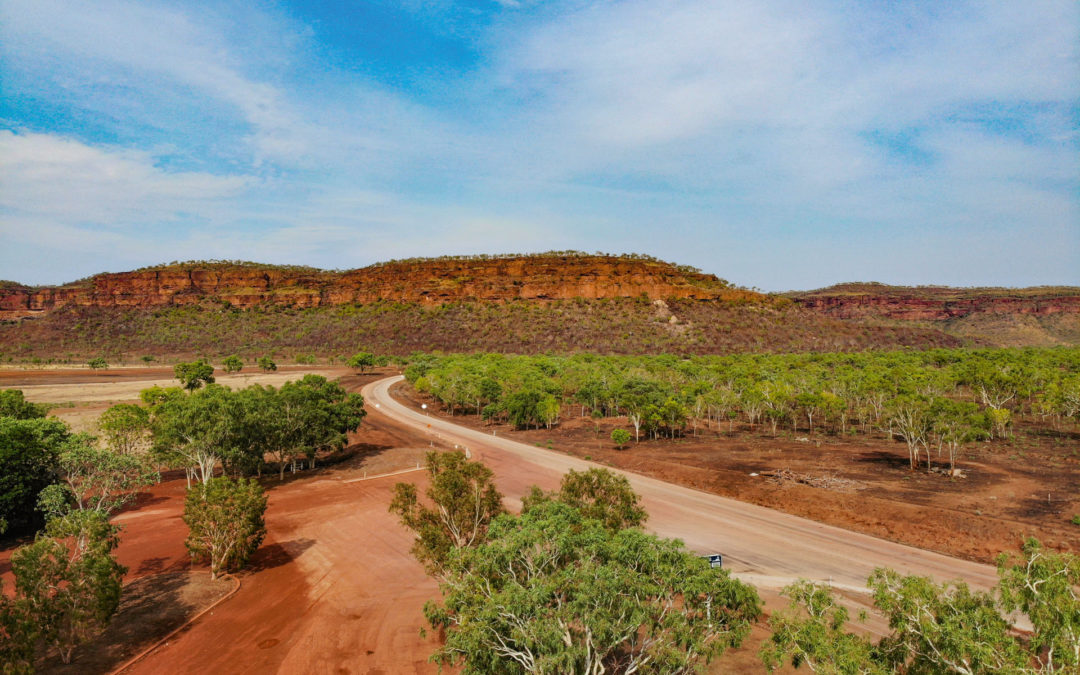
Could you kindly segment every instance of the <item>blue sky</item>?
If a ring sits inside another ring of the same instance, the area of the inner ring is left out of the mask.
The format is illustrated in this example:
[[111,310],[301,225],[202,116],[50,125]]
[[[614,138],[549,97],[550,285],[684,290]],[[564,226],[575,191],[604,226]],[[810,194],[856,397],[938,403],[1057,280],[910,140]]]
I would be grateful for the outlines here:
[[0,277],[30,283],[54,283],[178,259],[243,259],[344,269],[409,256],[573,249],[647,253],[767,290],[806,289],[854,279],[911,284],[994,285],[1080,284],[1080,2],[936,2],[681,1],[573,2],[406,0],[399,2],[214,2],[0,0]]

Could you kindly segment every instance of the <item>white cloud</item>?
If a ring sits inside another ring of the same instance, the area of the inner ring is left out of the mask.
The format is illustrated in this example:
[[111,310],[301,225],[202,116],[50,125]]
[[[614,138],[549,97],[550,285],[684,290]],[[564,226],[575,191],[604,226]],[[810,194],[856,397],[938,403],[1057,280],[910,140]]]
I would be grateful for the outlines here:
[[[955,263],[947,248],[965,237],[980,237],[981,250],[1009,247],[1035,261],[1039,252],[1016,246],[1016,231],[1059,244],[1056,267],[1025,266],[1026,281],[1068,274],[1080,260],[1077,237],[1078,135],[1067,108],[1080,99],[1080,5],[1072,2],[868,4],[647,0],[514,10],[475,46],[484,50],[482,65],[452,81],[421,84],[442,91],[441,106],[424,106],[418,92],[325,66],[316,34],[281,11],[261,6],[213,10],[162,3],[113,0],[0,0],[0,57],[27,80],[49,80],[72,107],[102,111],[124,133],[142,123],[159,125],[169,142],[246,148],[227,174],[166,171],[168,153],[44,134],[0,132],[3,228],[34,227],[56,241],[80,236],[137,257],[241,257],[336,266],[418,254],[557,248],[633,248],[700,265],[741,282],[779,289],[816,277],[815,259],[830,259],[829,273],[851,278],[866,268],[838,257],[801,255],[859,240],[854,250],[873,255],[878,241],[919,248],[929,261],[908,280]],[[173,137],[172,106],[183,103],[235,117],[241,130],[212,127]],[[866,138],[873,131],[907,133],[926,161],[914,161]],[[1013,137],[993,129],[995,112],[1013,107],[1029,128]],[[964,259],[972,278],[985,272],[971,256]]]
[[169,221],[192,216],[207,218],[254,184],[253,179],[243,176],[221,176],[192,172],[170,173],[159,168],[149,153],[127,149],[104,149],[90,146],[75,140],[47,134],[20,133],[0,129],[0,206],[7,214],[5,228],[10,228],[22,217],[31,217],[39,221],[49,220],[60,225],[92,223],[109,227],[126,227]]

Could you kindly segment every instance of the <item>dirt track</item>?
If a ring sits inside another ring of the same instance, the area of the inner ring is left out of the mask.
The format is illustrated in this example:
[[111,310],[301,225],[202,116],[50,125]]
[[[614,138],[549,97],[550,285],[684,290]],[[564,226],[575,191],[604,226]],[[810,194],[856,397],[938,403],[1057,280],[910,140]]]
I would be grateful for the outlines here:
[[[876,567],[887,566],[904,573],[927,575],[943,580],[962,578],[975,587],[988,588],[997,581],[994,568],[910,547],[634,474],[626,474],[642,497],[649,514],[648,529],[667,537],[679,537],[692,549],[702,553],[723,552],[727,566],[740,577],[761,587],[780,588],[798,577],[831,582],[839,588],[863,591],[867,577]],[[549,489],[557,486],[560,476],[570,469],[580,470],[599,465],[559,453],[462,427],[404,406],[389,395],[389,387],[402,378],[389,378],[367,385],[362,391],[369,404],[378,404],[385,415],[448,441],[468,446],[473,454],[494,470],[499,489],[512,500],[519,499],[533,483]]]

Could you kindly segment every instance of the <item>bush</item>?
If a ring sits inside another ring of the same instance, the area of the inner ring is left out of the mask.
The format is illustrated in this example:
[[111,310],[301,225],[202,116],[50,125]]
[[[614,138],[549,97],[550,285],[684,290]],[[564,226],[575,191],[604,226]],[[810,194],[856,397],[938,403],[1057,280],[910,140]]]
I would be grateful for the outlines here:
[[185,544],[194,559],[208,559],[213,580],[222,573],[242,568],[261,543],[266,533],[264,521],[267,499],[261,486],[253,479],[218,477],[188,489],[183,519],[190,532]]
[[102,357],[95,357],[97,358],[90,359],[87,364],[90,368],[95,370],[100,369],[107,369],[109,366],[108,362]]
[[257,360],[257,366],[264,372],[271,372],[277,370],[277,366],[270,356],[264,355]]
[[56,419],[34,419],[20,420],[0,416],[0,521],[4,521],[12,534],[32,531],[43,525],[43,519],[37,508],[37,499],[42,490],[59,481],[59,457],[62,446],[68,441],[70,434],[67,425]]
[[612,440],[618,449],[623,449],[630,440],[631,437],[630,432],[624,429],[619,428],[612,430],[611,437]]
[[0,417],[8,417],[18,419],[33,419],[45,417],[49,409],[47,405],[34,403],[26,401],[22,391],[14,389],[0,390]]

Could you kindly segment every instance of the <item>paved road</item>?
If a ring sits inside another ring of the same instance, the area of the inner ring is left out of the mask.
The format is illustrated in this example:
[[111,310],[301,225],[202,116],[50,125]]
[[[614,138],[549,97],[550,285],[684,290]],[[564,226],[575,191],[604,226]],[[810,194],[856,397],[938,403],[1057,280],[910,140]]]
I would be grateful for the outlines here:
[[[864,591],[866,579],[875,568],[886,566],[907,574],[929,575],[940,581],[962,578],[975,588],[990,588],[997,580],[995,568],[907,546],[627,472],[620,472],[627,476],[635,490],[640,493],[649,515],[648,528],[661,536],[681,538],[690,549],[703,553],[721,552],[725,557],[725,565],[739,578],[764,588],[779,588],[798,578],[830,582],[839,589]],[[557,487],[560,478],[568,469],[582,470],[599,465],[559,453],[457,425],[409,408],[390,397],[389,388],[404,378],[397,376],[373,382],[362,389],[366,403],[393,419],[469,449],[474,459],[480,459],[494,471],[498,486],[513,507],[534,483],[548,490]]]

